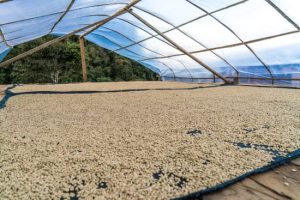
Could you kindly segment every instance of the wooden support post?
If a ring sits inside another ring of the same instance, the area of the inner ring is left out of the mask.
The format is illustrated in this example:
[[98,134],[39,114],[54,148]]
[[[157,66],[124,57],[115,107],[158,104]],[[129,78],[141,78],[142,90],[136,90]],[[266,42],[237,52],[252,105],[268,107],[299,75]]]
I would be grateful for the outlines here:
[[84,38],[80,37],[79,38],[80,48],[81,56],[82,70],[83,82],[87,82],[87,70],[86,59],[85,52],[86,54],[85,49]]
[[124,10],[126,12],[131,7],[137,3],[141,1],[142,0],[133,0],[132,2],[128,4],[123,8],[118,11],[112,15],[102,20],[89,25],[71,32],[65,35],[45,43],[28,51],[21,54],[8,60],[1,63],[0,64],[0,68],[10,64],[21,59],[26,57],[47,47],[62,41],[78,33],[86,30],[92,28],[97,27],[95,26],[99,27],[105,24],[114,19],[120,15],[124,14]]
[[221,79],[227,84],[232,84],[232,82],[228,80],[210,67],[201,61],[196,57],[183,48],[182,47],[167,36],[163,34],[163,33],[153,26],[148,22],[137,14],[133,12],[134,11],[128,9],[127,11],[136,18],[151,29],[174,46],[176,48],[187,56],[205,68],[213,74],[217,76],[217,77]]

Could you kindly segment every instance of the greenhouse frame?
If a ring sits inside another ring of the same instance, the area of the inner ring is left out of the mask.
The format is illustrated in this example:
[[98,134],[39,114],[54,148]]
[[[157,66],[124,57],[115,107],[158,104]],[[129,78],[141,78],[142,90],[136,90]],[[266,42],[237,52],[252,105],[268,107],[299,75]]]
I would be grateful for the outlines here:
[[0,65],[2,67],[73,35],[80,35],[83,60],[83,72],[85,78],[84,39],[109,50],[134,60],[159,74],[162,80],[169,81],[198,82],[220,82],[240,84],[269,85],[293,87],[300,87],[300,17],[299,12],[300,2],[296,0],[214,0],[166,0],[162,1],[154,0],[87,0],[57,0],[49,1],[33,0],[27,1],[14,0],[0,2],[0,60],[3,60],[14,46],[51,34],[59,37],[47,43],[9,60],[3,61]]

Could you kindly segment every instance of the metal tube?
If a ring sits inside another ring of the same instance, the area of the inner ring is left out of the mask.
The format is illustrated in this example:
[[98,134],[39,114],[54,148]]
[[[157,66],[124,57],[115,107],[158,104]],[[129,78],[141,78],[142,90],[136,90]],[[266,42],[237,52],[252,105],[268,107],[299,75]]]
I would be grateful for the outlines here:
[[130,10],[128,10],[129,13],[135,17],[140,21],[157,33],[159,35],[169,42],[180,51],[189,57],[202,66],[212,73],[216,75],[218,78],[222,79],[225,83],[229,84],[233,83],[232,82],[228,80],[221,75],[219,73],[212,69],[207,65],[198,59],[198,58],[191,54],[175,42],[161,32],[156,28],[149,23],[141,17],[132,11]]
[[[136,4],[142,0],[133,0],[133,1],[126,5],[124,8],[120,10],[118,15],[117,16],[121,15],[125,13],[132,7]],[[89,34],[101,26],[102,25],[97,25],[95,26],[80,36],[81,37],[83,37]]]

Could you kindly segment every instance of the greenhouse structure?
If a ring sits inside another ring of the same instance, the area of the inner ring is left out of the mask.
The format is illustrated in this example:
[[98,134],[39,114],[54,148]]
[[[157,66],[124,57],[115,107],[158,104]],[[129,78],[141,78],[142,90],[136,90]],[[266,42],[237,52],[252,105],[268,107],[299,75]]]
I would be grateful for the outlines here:
[[300,200],[300,0],[0,0],[0,199],[58,199],[62,200],[97,199],[199,199],[203,200],[278,199]]
[[[300,87],[300,59],[299,55],[300,45],[300,17],[298,9],[300,5],[298,0],[218,0],[214,1],[206,0],[166,0],[162,1],[154,0],[137,0],[133,1],[125,0],[58,0],[50,1],[32,0],[28,1],[14,0],[10,1],[2,0],[0,4],[0,60],[3,60],[13,47],[37,38],[50,34],[66,38],[72,35],[78,35],[81,39],[82,49],[84,39],[136,61],[160,75],[163,80],[190,82],[216,82],[269,85]],[[17,59],[0,63],[1,68]],[[17,58],[18,59],[34,52],[32,51]],[[36,51],[54,43],[54,42],[43,46]]]

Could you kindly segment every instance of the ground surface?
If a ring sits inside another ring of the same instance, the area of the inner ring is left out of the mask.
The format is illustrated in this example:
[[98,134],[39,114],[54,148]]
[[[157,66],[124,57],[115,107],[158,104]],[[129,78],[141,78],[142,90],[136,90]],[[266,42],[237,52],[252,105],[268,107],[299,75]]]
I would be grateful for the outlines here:
[[[200,86],[176,83],[138,82],[137,83],[60,85],[56,86],[18,86],[10,91],[21,94],[9,98],[4,108],[0,110],[0,198],[17,199],[33,199],[53,197],[55,199],[83,198],[140,199],[164,199],[183,196],[218,184],[265,165],[272,161],[275,156],[283,156],[300,148],[300,90],[227,86],[211,87],[188,90],[184,88]],[[95,91],[138,89],[150,89],[159,88],[183,88],[179,90],[155,90],[111,93],[107,92],[96,93]],[[31,91],[50,91],[53,93],[35,94]],[[91,93],[82,93],[82,91],[94,91]]]

